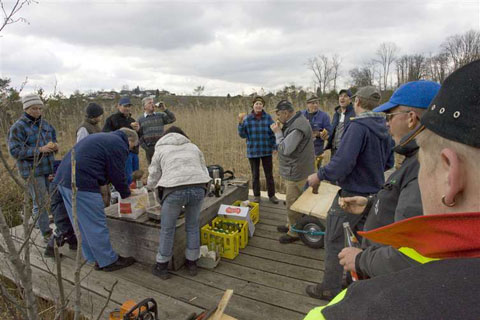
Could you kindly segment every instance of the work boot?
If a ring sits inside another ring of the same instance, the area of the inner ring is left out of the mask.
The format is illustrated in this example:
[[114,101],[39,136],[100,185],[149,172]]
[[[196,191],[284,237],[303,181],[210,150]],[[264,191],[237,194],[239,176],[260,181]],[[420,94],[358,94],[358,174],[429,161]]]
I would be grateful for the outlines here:
[[135,263],[135,258],[131,257],[126,257],[118,256],[118,257],[117,261],[107,266],[101,268],[102,271],[109,272],[119,270],[127,267]]
[[261,201],[261,197],[259,196],[254,196],[253,201],[253,202],[260,203]]
[[277,204],[279,203],[279,199],[275,196],[273,196],[269,198],[269,201],[273,203],[273,204]]
[[168,272],[168,262],[160,263],[157,262],[152,269],[152,274],[162,279],[162,280],[166,280],[170,278],[170,274]]
[[288,234],[284,234],[286,235],[282,235],[279,239],[279,242],[283,244],[292,243],[299,240],[300,239],[299,237],[295,237]]
[[188,270],[189,274],[192,276],[196,276],[198,273],[198,269],[196,263],[196,261],[194,261],[186,259],[185,266]]
[[284,225],[280,225],[278,226],[277,227],[277,231],[283,233],[287,233],[289,231],[289,227],[288,227]]
[[340,293],[340,290],[325,290],[323,289],[321,284],[317,285],[308,285],[306,288],[306,292],[310,297],[323,300],[330,301],[339,293]]

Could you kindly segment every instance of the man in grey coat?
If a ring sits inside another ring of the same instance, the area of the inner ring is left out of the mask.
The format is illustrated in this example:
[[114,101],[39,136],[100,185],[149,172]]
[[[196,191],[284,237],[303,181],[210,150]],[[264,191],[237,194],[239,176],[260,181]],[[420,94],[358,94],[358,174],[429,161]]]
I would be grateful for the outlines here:
[[[271,128],[275,135],[278,147],[279,165],[279,172],[286,184],[286,196],[287,216],[288,226],[283,225],[278,227],[278,231],[287,233],[279,238],[280,243],[290,243],[299,240],[298,234],[291,229],[303,215],[290,209],[291,205],[299,198],[303,191],[308,176],[315,172],[314,163],[314,150],[312,129],[307,119],[303,116],[301,112],[295,112],[292,104],[289,101],[283,100],[277,104],[276,108],[277,122],[272,124]],[[283,125],[280,129],[279,122]]]

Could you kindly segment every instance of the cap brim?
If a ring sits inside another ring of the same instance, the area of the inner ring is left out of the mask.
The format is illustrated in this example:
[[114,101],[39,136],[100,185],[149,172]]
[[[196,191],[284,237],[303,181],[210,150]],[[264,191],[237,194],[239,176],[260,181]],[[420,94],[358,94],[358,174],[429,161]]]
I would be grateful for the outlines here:
[[398,106],[399,105],[391,102],[387,102],[373,109],[373,112],[384,112],[389,110]]

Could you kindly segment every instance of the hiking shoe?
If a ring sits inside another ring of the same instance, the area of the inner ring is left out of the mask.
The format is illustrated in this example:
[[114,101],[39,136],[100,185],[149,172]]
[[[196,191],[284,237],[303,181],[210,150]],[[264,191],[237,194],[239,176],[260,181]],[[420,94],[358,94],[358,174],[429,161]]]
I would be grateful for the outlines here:
[[308,285],[306,288],[306,292],[310,297],[323,300],[330,301],[339,293],[340,293],[340,290],[323,290],[320,285]]
[[299,240],[300,239],[299,237],[295,237],[288,234],[284,234],[286,235],[282,235],[279,239],[279,242],[283,244],[292,243]]
[[277,204],[279,203],[279,199],[275,196],[273,196],[269,198],[269,201],[273,203],[273,204]]
[[52,237],[53,231],[50,229],[51,230],[41,236],[43,237],[43,241],[46,243],[48,243],[51,237]]
[[170,278],[170,274],[168,272],[168,262],[160,263],[157,262],[153,267],[152,270],[152,274],[162,279],[162,280],[166,280]]
[[117,261],[109,265],[102,268],[101,269],[102,271],[109,272],[119,270],[127,267],[135,263],[135,258],[131,257],[126,257],[118,256],[118,257]]
[[260,203],[261,201],[261,197],[259,196],[254,196],[253,201],[253,202]]
[[286,226],[284,225],[280,225],[278,226],[277,227],[277,231],[283,233],[287,233],[289,230],[290,229]]
[[196,261],[193,261],[186,259],[185,266],[188,270],[188,271],[191,276],[196,276],[198,273],[198,269],[196,263]]

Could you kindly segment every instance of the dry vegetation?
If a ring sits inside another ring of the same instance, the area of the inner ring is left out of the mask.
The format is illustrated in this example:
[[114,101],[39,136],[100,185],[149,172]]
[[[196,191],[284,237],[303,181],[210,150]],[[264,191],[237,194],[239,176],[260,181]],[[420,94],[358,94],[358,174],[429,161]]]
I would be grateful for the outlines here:
[[[166,97],[166,102],[177,118],[175,125],[181,127],[198,147],[203,151],[208,164],[219,164],[227,170],[235,171],[236,176],[250,178],[250,167],[246,155],[246,147],[245,140],[240,138],[237,132],[237,113],[250,111],[250,98],[237,97],[231,98],[195,97]],[[45,112],[45,117],[56,129],[60,149],[57,159],[61,158],[75,143],[76,129],[83,119],[83,111],[87,102],[80,99],[70,100],[49,100]],[[0,171],[0,179],[5,182],[3,192],[0,193],[0,204],[5,213],[9,214],[13,225],[19,222],[14,213],[19,212],[23,198],[21,190],[15,186],[2,167]],[[13,167],[15,163],[8,155],[6,144],[8,128],[21,114],[22,110],[20,104],[9,105],[9,110],[3,110],[5,116],[0,123],[0,146],[3,152],[9,159],[9,163]],[[278,174],[278,159],[274,155],[274,174],[278,193],[284,191],[281,179]],[[114,101],[98,101],[106,110],[105,117],[116,111]],[[143,111],[140,100],[134,100],[133,117],[137,118]],[[267,112],[273,113],[272,111],[279,98],[275,97],[267,100]],[[141,168],[147,169],[147,163],[143,149],[140,153],[140,164]],[[331,100],[324,109],[332,115],[336,100]],[[298,101],[296,105],[298,110],[305,107],[304,101]],[[265,181],[261,173],[262,190],[265,190]]]

